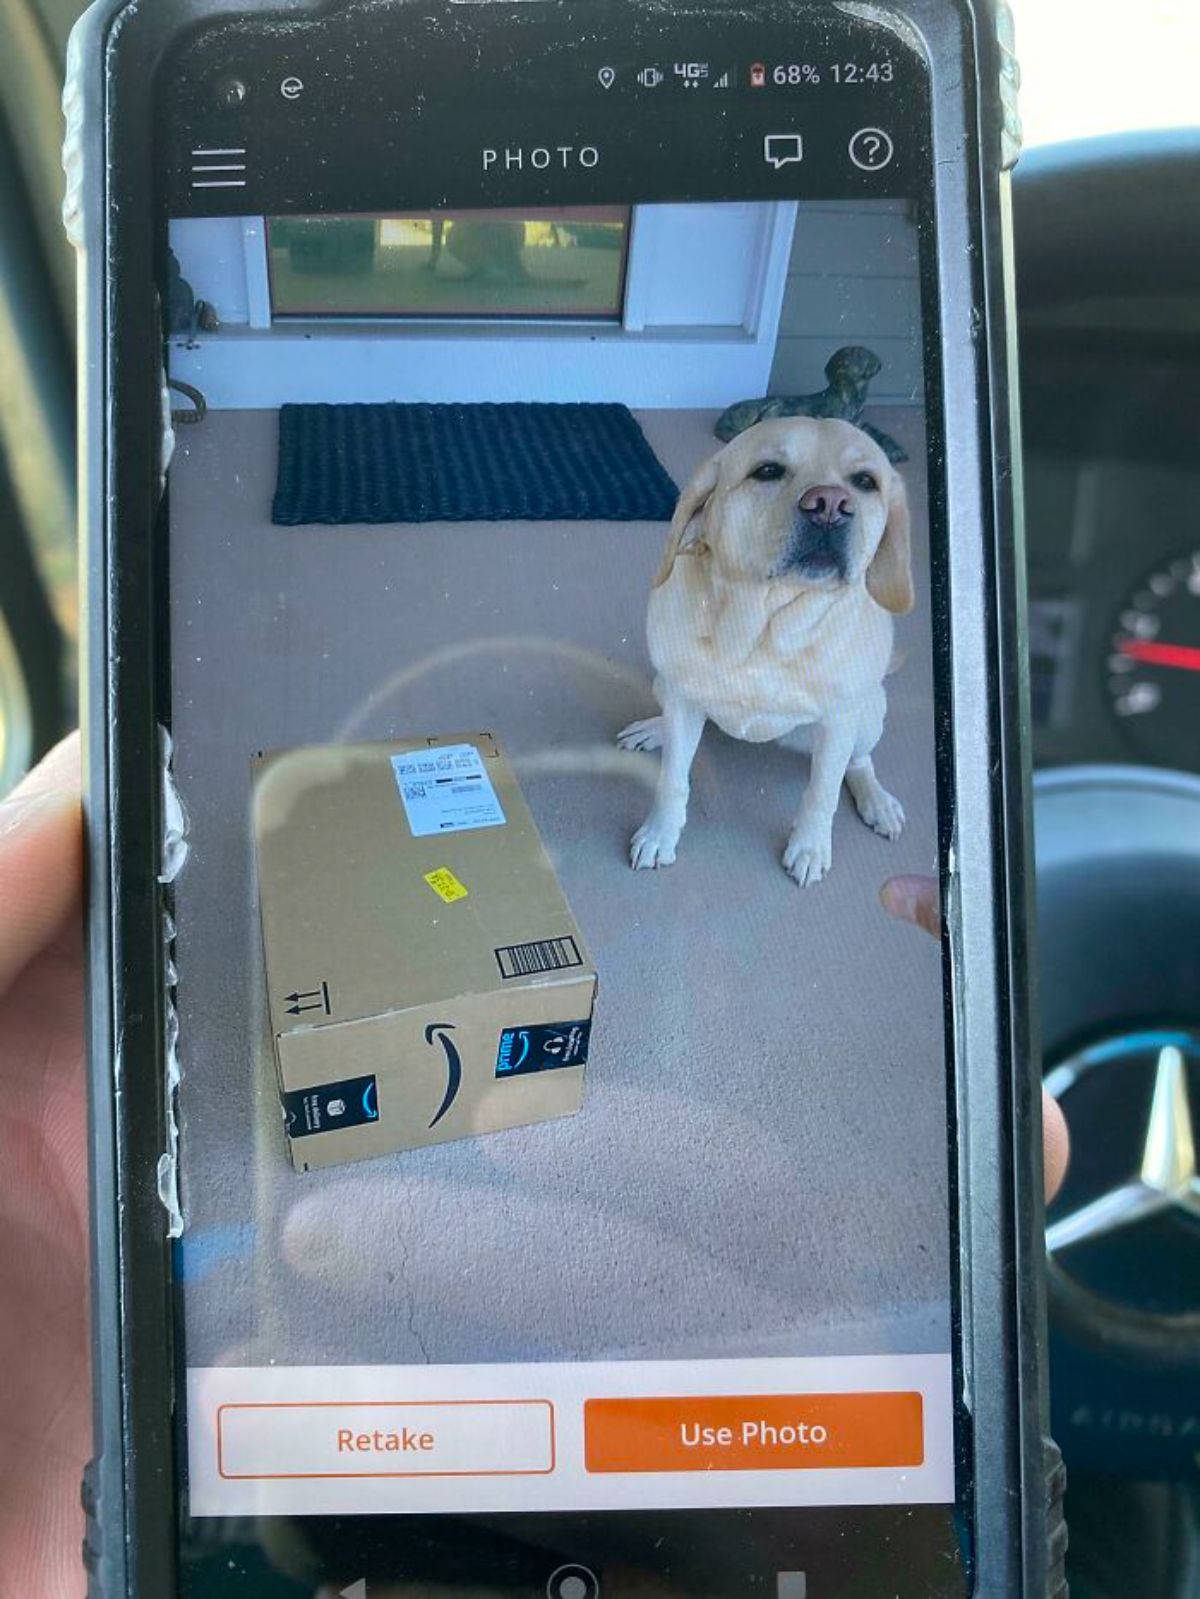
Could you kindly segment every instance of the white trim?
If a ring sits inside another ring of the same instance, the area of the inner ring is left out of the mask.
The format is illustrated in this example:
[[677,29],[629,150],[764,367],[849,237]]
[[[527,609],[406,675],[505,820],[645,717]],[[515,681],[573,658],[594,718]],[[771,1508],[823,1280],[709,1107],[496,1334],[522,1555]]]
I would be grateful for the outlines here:
[[622,317],[622,326],[628,334],[644,331],[649,300],[650,279],[646,268],[652,260],[661,213],[658,208],[634,206],[632,212],[629,235],[627,241],[626,265]]
[[233,328],[198,337],[190,348],[173,340],[170,355],[171,376],[192,383],[204,393],[210,409],[275,409],[285,403],[374,403],[390,401],[616,401],[637,409],[722,409],[733,400],[767,392],[774,340],[753,340],[737,329],[673,329],[627,335],[620,327],[513,328],[499,335],[495,329],[400,328],[371,324],[337,328],[277,326],[269,331]]
[[759,257],[758,269],[752,278],[752,289],[744,324],[748,333],[760,343],[768,342],[773,349],[777,337],[798,210],[798,201],[777,202],[764,214],[760,234],[756,244]]
[[269,329],[272,325],[272,311],[267,244],[267,229],[264,217],[247,217],[242,220],[242,237],[249,326],[258,329]]
[[724,306],[723,325],[680,326],[654,325],[671,307],[657,304],[654,268],[670,225],[671,208],[635,207],[630,228],[623,323],[490,322],[291,318],[272,323],[266,223],[262,217],[245,218],[240,225],[248,326],[230,326],[171,352],[171,374],[199,386],[212,409],[275,408],[286,402],[513,400],[613,400],[641,408],[723,408],[732,400],[767,391],[781,317],[797,202],[756,204],[745,226],[744,303]]

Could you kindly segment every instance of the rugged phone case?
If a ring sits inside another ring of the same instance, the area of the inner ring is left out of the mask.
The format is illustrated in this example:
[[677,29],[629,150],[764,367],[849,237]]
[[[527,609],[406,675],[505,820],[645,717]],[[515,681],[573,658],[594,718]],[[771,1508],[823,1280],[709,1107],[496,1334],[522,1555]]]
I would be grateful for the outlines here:
[[[155,1178],[168,1110],[159,1059],[167,1025],[159,963],[138,961],[136,947],[162,946],[159,926],[136,927],[118,902],[118,879],[129,881],[152,904],[161,863],[160,739],[148,706],[140,720],[121,711],[123,673],[149,680],[147,572],[140,560],[114,561],[110,509],[125,494],[161,484],[164,458],[146,459],[145,438],[170,438],[156,331],[145,328],[140,352],[114,350],[112,310],[124,273],[122,222],[150,199],[148,137],[127,148],[117,138],[115,108],[139,100],[148,121],[154,62],[176,32],[200,20],[241,12],[309,12],[306,0],[232,5],[219,0],[156,0],[153,25],[138,0],[97,0],[73,30],[65,95],[66,229],[78,252],[81,407],[81,562],[84,590],[84,786],[88,836],[89,1056],[96,1455],[84,1476],[85,1560],[92,1599],[167,1599],[176,1592],[178,1486],[175,1445],[170,1246]],[[1027,999],[1031,890],[1023,670],[1000,629],[990,701],[995,743],[1007,752],[1004,783],[966,797],[990,816],[990,836],[1012,913],[998,935],[1006,983],[972,1021],[999,1042],[990,1080],[961,1100],[961,1235],[974,1249],[962,1262],[964,1364],[976,1437],[967,1441],[976,1487],[975,1590],[987,1598],[1065,1594],[1062,1461],[1042,1432],[1045,1411],[1042,1212],[1036,1036]],[[972,320],[983,457],[994,485],[995,567],[987,582],[991,612],[1023,616],[1024,575],[1019,530],[1008,176],[1021,144],[1012,25],[1006,0],[899,0],[887,9],[909,19],[926,40],[937,82],[970,39],[977,63],[978,187],[967,199],[982,243]],[[111,423],[114,396],[121,384],[135,384],[144,425],[138,459],[117,450]],[[936,128],[946,164],[963,161],[963,129]]]

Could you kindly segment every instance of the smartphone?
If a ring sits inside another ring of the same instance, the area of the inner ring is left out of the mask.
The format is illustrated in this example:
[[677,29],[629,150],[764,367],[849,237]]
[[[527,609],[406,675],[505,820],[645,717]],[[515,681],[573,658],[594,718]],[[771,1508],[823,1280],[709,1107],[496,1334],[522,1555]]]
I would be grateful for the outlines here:
[[1037,1069],[1026,982],[1027,847],[1005,177],[1016,138],[1004,11],[978,0],[756,0],[734,7],[696,0],[102,1],[74,35],[67,204],[82,263],[97,1455],[86,1485],[93,1592],[101,1595],[761,1599],[1033,1595],[1051,1589],[1043,1474]]

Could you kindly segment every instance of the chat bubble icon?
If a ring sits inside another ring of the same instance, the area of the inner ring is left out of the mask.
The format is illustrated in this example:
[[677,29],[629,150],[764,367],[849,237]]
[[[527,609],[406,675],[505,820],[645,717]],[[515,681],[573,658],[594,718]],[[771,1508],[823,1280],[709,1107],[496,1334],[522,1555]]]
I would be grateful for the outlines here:
[[796,133],[767,135],[764,139],[764,159],[777,170],[785,165],[801,162],[803,157],[802,135]]

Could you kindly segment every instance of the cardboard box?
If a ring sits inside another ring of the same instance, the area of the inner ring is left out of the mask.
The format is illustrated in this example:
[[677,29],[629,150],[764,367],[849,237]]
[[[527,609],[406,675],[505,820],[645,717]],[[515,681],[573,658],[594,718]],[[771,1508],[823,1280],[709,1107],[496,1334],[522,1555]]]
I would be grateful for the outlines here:
[[596,986],[595,970],[511,769],[490,732],[364,745],[303,748],[260,756],[254,763],[254,830],[270,1018],[290,1154],[299,1171],[491,1132],[575,1113],[580,1108]]

